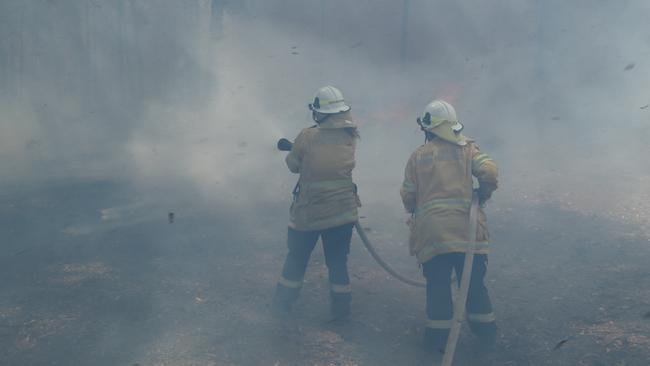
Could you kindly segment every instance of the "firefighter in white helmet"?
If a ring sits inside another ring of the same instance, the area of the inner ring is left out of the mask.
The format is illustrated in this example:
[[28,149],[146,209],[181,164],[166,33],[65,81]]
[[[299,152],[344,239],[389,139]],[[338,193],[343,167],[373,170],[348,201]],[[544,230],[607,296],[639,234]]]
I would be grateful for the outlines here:
[[276,290],[273,302],[273,310],[277,315],[286,315],[299,294],[310,255],[320,237],[322,240],[326,263],[329,273],[331,314],[336,318],[346,317],[350,314],[351,292],[347,263],[353,226],[358,219],[357,209],[360,205],[355,186],[352,180],[352,171],[355,165],[355,152],[358,135],[357,128],[350,114],[350,107],[345,102],[340,90],[331,86],[326,86],[318,90],[309,108],[316,125],[302,130],[295,140],[286,160],[289,171],[301,175],[294,191],[294,196],[290,211],[290,222],[288,230],[288,252]]
[[[448,102],[435,100],[426,106],[423,115],[416,120],[426,135],[426,142],[412,154],[407,164],[401,194],[404,206],[412,216],[410,222],[410,250],[422,266],[427,285],[426,290],[426,309],[428,320],[425,330],[425,345],[434,349],[444,350],[453,317],[453,309],[450,284],[452,269],[460,277],[464,260],[464,254],[472,244],[468,234],[469,226],[468,219],[473,189],[473,176],[477,178],[479,185],[479,199],[481,204],[485,203],[497,187],[497,168],[493,160],[481,151],[473,141],[462,134],[463,125],[459,122],[454,109]],[[487,289],[484,284],[487,264],[488,244],[488,233],[485,213],[479,209],[475,257],[470,284],[467,307],[467,317],[471,329],[486,345],[494,343],[496,335],[495,318]]]

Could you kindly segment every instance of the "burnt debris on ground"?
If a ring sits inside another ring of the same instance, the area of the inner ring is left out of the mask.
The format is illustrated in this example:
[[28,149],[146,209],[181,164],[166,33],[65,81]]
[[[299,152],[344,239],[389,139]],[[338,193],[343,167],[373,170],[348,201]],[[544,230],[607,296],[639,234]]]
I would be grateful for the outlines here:
[[[423,318],[424,293],[389,278],[372,260],[355,238],[350,260],[354,292],[352,319],[348,322],[328,322],[327,275],[321,251],[314,252],[301,297],[290,320],[283,323],[271,317],[268,305],[285,250],[285,220],[271,212],[286,210],[284,202],[268,203],[259,214],[254,231],[208,208],[196,211],[171,225],[154,210],[129,204],[137,197],[116,183],[79,183],[41,191],[33,190],[0,202],[0,216],[7,242],[1,254],[3,289],[0,299],[0,358],[13,365],[74,364],[112,365],[119,364],[166,365],[270,365],[316,364],[360,365],[429,364],[436,356],[420,349]],[[548,206],[499,207],[496,203],[490,209],[493,245],[488,278],[501,330],[496,353],[477,354],[473,337],[464,329],[457,355],[458,365],[511,365],[642,365],[650,356],[650,323],[638,320],[650,305],[650,292],[638,286],[648,277],[650,253],[646,240],[632,228]],[[417,277],[418,271],[399,236],[403,223],[388,217],[368,217],[378,249],[400,270]],[[104,207],[117,207],[109,213],[132,220],[128,210],[151,213],[131,222],[119,222],[119,217],[101,221]],[[367,212],[387,212],[369,206]]]

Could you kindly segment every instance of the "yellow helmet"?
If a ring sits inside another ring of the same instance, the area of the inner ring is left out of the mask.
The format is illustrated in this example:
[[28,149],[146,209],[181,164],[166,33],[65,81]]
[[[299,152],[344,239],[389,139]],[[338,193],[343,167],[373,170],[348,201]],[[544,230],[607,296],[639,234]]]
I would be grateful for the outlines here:
[[421,117],[417,117],[417,122],[423,131],[432,133],[440,138],[453,143],[463,146],[467,143],[466,138],[460,133],[464,127],[458,120],[454,107],[450,104],[441,100],[434,100],[426,106]]
[[331,86],[326,86],[319,89],[314,97],[313,103],[309,104],[309,109],[316,112],[324,114],[334,114],[349,111],[350,107],[345,103],[342,92],[338,88]]

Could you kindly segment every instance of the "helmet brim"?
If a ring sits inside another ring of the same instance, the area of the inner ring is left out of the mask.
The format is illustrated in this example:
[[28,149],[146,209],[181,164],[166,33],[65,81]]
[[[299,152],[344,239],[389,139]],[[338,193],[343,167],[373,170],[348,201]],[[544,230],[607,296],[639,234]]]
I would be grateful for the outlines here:
[[430,129],[425,130],[434,134],[440,138],[449,142],[462,146],[466,145],[467,141],[466,137],[460,133],[464,126],[458,122],[453,123],[455,124],[443,123],[435,127]]
[[312,105],[314,104],[309,104],[309,110],[324,114],[336,114],[350,111],[351,107],[347,105],[344,104],[343,106],[336,108],[316,108]]

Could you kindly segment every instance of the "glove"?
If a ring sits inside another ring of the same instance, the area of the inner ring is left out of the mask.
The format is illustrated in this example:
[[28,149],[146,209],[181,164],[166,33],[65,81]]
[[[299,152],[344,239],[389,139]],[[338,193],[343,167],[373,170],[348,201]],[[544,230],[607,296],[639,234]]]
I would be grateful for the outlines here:
[[293,146],[293,143],[288,140],[284,138],[283,138],[278,141],[277,146],[278,150],[283,151],[291,151]]
[[479,200],[479,203],[481,206],[485,204],[491,197],[493,191],[494,191],[493,187],[490,187],[484,184],[479,187],[477,191]]

